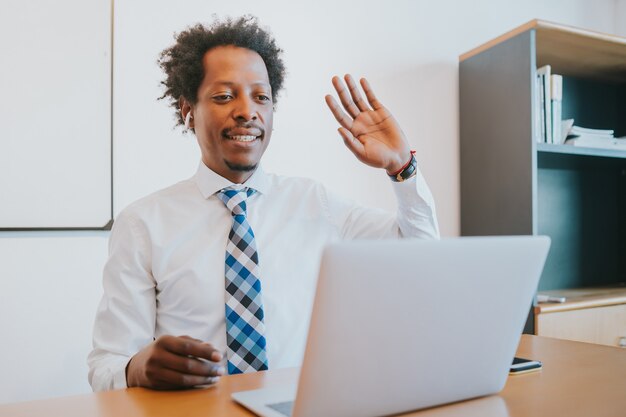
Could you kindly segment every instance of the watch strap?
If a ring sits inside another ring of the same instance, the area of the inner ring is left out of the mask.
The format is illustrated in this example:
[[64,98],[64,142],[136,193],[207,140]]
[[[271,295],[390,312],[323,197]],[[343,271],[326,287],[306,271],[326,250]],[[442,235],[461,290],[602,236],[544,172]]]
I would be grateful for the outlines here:
[[411,151],[411,157],[408,163],[398,172],[393,175],[389,175],[389,178],[394,182],[402,182],[416,175],[417,171],[417,161],[415,157],[415,151]]

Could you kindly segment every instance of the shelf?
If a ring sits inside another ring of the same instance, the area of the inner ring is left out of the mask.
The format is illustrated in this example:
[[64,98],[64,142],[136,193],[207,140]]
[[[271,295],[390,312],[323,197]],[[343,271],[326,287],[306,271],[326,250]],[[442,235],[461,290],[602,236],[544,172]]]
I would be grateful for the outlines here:
[[537,67],[550,64],[554,73],[571,76],[611,80],[622,84],[626,75],[626,40],[621,37],[571,27],[544,21],[538,21],[536,26],[537,36]]
[[538,143],[537,146],[537,151],[540,152],[560,154],[573,155],[616,158],[621,159],[626,159],[626,151],[600,148],[592,148],[580,147],[569,145]]
[[460,61],[466,60],[478,54],[529,30],[535,30],[537,35],[537,63],[537,67],[550,64],[554,73],[577,77],[603,79],[623,83],[626,76],[626,39],[618,36],[577,28],[566,25],[535,19],[460,56]]
[[[465,236],[496,235],[549,235],[553,242],[539,283],[539,291],[619,285],[626,277],[626,150],[594,148],[533,142],[536,135],[537,68],[550,63],[553,73],[563,75],[562,119],[574,119],[577,125],[599,129],[612,128],[618,137],[626,134],[626,38],[589,31],[538,20],[534,20],[461,56],[459,66],[461,234]],[[602,295],[575,298],[573,292],[564,305],[540,305],[543,311],[618,302],[625,306],[625,291],[615,297]],[[524,332],[535,332],[532,316],[527,322]]]
[[599,307],[622,304],[626,304],[626,286],[622,286],[591,288],[568,289],[545,291],[540,291],[541,294],[553,296],[566,297],[566,302],[562,303],[540,303],[535,306],[535,313],[547,313]]

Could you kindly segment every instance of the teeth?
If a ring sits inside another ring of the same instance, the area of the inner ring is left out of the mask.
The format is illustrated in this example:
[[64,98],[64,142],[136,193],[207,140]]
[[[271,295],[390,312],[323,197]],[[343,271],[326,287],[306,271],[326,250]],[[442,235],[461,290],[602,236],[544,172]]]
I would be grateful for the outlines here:
[[230,139],[237,141],[244,142],[250,142],[256,139],[257,137],[253,135],[240,135],[238,136],[230,136]]

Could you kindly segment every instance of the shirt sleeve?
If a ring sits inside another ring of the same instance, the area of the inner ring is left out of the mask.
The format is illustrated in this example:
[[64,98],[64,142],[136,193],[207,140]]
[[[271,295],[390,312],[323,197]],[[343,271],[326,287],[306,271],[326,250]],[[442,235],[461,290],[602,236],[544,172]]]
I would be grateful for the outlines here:
[[89,381],[94,391],[127,388],[125,369],[131,357],[138,351],[153,340],[156,316],[156,284],[151,273],[150,262],[151,258],[147,232],[138,220],[128,213],[122,212],[117,218],[112,230],[109,245],[109,257],[104,269],[103,278],[104,293],[96,314],[93,335],[93,349],[88,357]]
[[366,208],[330,192],[326,191],[327,203],[330,217],[338,229],[342,238],[347,239],[372,238],[412,238],[439,239],[439,231],[433,196],[418,167],[416,176],[402,182],[391,182],[397,201],[398,208],[396,214],[380,209]]

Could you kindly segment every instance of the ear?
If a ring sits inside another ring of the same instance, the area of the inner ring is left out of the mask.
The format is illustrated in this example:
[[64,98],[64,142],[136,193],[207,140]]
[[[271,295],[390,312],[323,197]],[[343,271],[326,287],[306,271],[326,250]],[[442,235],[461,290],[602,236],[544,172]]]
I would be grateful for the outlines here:
[[[180,112],[182,119],[183,123],[187,129],[193,129],[194,125],[193,114],[193,106],[182,95],[179,99],[179,104]],[[190,124],[185,123],[188,119]],[[189,115],[189,119],[188,118]]]

